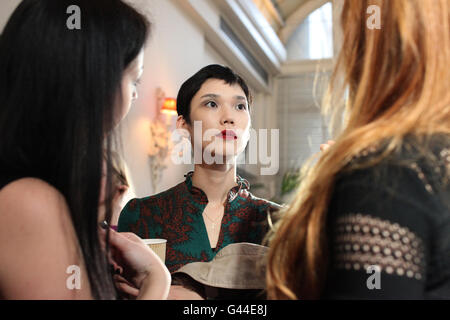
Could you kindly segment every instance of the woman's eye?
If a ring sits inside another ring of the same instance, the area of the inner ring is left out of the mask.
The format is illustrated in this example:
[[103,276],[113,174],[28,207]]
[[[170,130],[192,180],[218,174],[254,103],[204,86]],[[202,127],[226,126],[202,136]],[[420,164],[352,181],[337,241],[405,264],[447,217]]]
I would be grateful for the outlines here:
[[247,108],[248,107],[244,104],[240,104],[235,107],[239,110],[246,110]]
[[137,85],[141,84],[141,80],[139,79],[134,82],[134,86],[139,86]]
[[206,103],[205,106],[211,107],[213,108],[217,107],[217,105],[214,101],[210,101]]

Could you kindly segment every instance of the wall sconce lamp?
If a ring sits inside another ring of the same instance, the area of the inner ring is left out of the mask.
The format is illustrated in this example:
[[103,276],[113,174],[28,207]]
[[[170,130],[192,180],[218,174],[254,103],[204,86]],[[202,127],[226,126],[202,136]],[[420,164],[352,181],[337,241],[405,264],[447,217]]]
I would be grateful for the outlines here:
[[161,109],[161,112],[168,115],[177,115],[176,103],[176,99],[172,98],[165,98]]
[[163,170],[166,168],[166,158],[169,156],[172,149],[171,133],[170,132],[172,124],[171,121],[173,115],[177,115],[176,106],[176,99],[170,98],[166,98],[164,91],[160,88],[156,88],[156,116],[150,123],[150,143],[148,151],[149,160],[150,160],[151,183],[153,192],[156,193],[158,185],[162,177]]
[[158,115],[162,113],[166,115],[167,124],[169,124],[171,119],[171,116],[177,115],[176,102],[177,104],[176,99],[172,98],[167,98],[164,92],[161,88],[157,88],[156,90],[157,108],[157,113]]

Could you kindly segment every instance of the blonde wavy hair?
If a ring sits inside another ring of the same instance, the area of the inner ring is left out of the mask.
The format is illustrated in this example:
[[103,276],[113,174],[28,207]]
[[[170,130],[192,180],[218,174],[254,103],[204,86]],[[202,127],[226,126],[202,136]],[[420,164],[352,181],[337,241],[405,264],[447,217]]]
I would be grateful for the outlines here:
[[[315,165],[308,169],[296,197],[275,227],[275,231],[269,237],[270,247],[266,277],[268,299],[313,299],[320,298],[326,280],[327,264],[327,253],[326,216],[337,174],[342,171],[353,157],[362,151],[383,141],[389,142],[379,157],[366,164],[373,165],[400,148],[406,136],[413,136],[423,140],[437,133],[450,134],[450,0],[345,0],[341,18],[344,44],[338,57],[327,95],[328,112],[331,106],[346,96],[344,109],[334,108],[334,123],[338,123],[344,114],[344,128],[336,138],[336,143],[319,157]],[[379,6],[381,14],[381,29],[369,29],[365,23],[368,17],[367,8],[372,5]]]

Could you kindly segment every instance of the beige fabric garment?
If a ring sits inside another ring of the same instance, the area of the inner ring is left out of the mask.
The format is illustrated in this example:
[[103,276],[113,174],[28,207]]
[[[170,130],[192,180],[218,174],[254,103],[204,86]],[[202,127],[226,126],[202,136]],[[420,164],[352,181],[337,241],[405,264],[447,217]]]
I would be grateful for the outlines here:
[[174,273],[174,275],[181,273],[187,274],[196,281],[204,285],[213,287],[229,289],[265,289],[265,260],[268,248],[264,246],[250,243],[235,243],[227,246],[218,252],[212,261],[206,262],[195,262],[187,264]]

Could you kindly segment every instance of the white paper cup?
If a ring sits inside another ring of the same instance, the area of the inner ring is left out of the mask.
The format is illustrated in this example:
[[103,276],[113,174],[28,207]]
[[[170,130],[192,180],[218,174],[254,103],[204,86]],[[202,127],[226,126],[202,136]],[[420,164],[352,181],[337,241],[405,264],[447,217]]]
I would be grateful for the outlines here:
[[166,250],[166,246],[167,240],[165,239],[143,239],[144,243],[150,247],[159,257],[162,261],[163,262],[165,262]]

